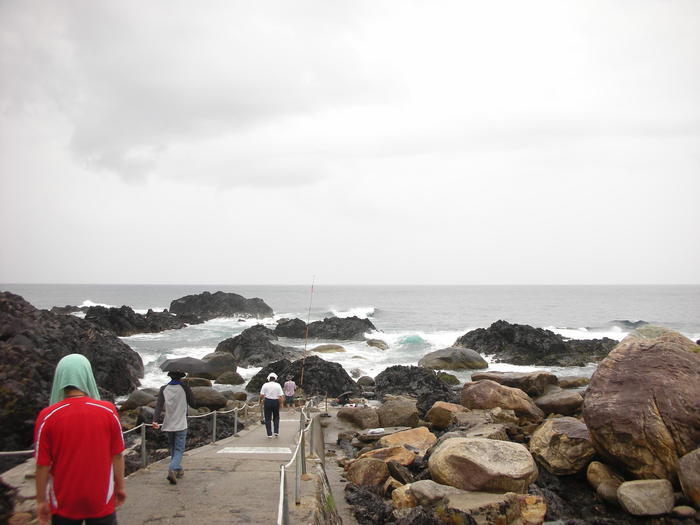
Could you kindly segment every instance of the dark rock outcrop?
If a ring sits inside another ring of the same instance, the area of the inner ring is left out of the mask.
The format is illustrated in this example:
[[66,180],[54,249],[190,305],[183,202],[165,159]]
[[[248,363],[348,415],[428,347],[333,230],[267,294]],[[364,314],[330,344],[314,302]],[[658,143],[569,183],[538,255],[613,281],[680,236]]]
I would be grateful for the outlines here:
[[56,314],[67,315],[78,312],[86,312],[91,307],[87,306],[80,306],[66,305],[62,307],[58,306],[52,307],[49,311]]
[[396,365],[386,369],[375,378],[375,391],[382,401],[387,394],[408,394],[417,398],[417,407],[422,418],[437,400],[455,403],[459,401],[457,395],[444,383],[438,379],[437,375],[434,371],[420,367]]
[[230,352],[241,367],[264,366],[271,362],[283,359],[293,359],[299,356],[299,350],[289,347],[285,347],[274,343],[278,338],[273,331],[262,325],[254,325],[235,337],[224,340],[217,345],[215,352]]
[[302,339],[306,337],[306,324],[303,320],[296,318],[292,319],[281,319],[275,327],[274,332],[277,336],[289,338]]
[[273,310],[262,299],[256,298],[247,299],[237,294],[218,291],[213,294],[209,292],[194,295],[190,295],[171,301],[170,312],[180,315],[194,315],[205,320],[221,317],[265,318],[273,316]]
[[[4,291],[0,295],[0,398],[0,442],[3,450],[25,450],[32,444],[33,423],[39,411],[48,405],[55,367],[61,358],[72,353],[84,354],[91,362],[96,381],[106,398],[131,393],[138,385],[144,371],[141,357],[112,333],[74,316],[58,315],[45,310],[38,310],[19,296]],[[1,466],[9,467],[13,463],[5,463]]]
[[608,338],[589,340],[567,340],[551,331],[526,325],[512,324],[501,320],[494,323],[487,329],[482,328],[471,331],[457,339],[453,346],[473,349],[482,354],[494,356],[496,361],[522,365],[553,366],[584,366],[589,363],[603,359],[618,342]]
[[[361,389],[352,379],[340,364],[324,360],[318,356],[311,355],[294,362],[280,374],[280,379],[291,376],[294,382],[308,395],[327,395],[331,397],[336,397],[345,392],[360,393]],[[303,381],[302,378],[302,368],[303,370]]]
[[85,319],[102,328],[110,330],[120,337],[124,337],[139,333],[156,333],[166,330],[183,328],[189,324],[181,318],[166,311],[162,312],[155,312],[149,309],[146,315],[135,313],[133,309],[127,306],[123,306],[119,308],[109,308],[101,306],[94,306],[87,309]]
[[583,414],[597,452],[612,464],[619,466],[635,477],[644,479],[663,478],[675,481],[680,457],[698,447],[700,439],[700,354],[696,352],[697,345],[677,332],[650,326],[646,326],[627,336],[599,366],[593,375],[584,399]]
[[[315,321],[308,324],[308,337],[315,339],[338,340],[364,340],[364,334],[368,332],[375,331],[376,327],[367,319],[361,319],[354,316],[352,317],[342,318],[334,317],[326,318],[322,321]],[[284,320],[279,323],[275,329],[275,334],[282,337],[295,338],[300,339],[306,337],[306,323],[298,318],[290,320]]]
[[362,525],[381,525],[395,521],[392,514],[393,509],[390,505],[386,504],[382,498],[369,490],[350,483],[345,486],[345,499],[352,507],[353,513],[358,523]]
[[281,373],[290,366],[292,362],[288,359],[283,359],[268,364],[261,369],[248,383],[245,388],[247,392],[255,393],[259,393],[262,386],[267,380],[267,376],[273,372],[278,375],[278,382],[282,384],[287,380]]

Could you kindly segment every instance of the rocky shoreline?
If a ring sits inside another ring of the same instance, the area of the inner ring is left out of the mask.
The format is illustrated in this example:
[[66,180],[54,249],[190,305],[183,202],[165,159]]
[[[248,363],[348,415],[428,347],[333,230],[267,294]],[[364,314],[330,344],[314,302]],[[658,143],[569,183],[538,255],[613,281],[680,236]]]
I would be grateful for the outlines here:
[[[241,406],[249,396],[255,398],[264,379],[272,370],[282,379],[290,375],[306,395],[353,398],[359,406],[341,408],[337,415],[349,428],[338,440],[347,457],[339,460],[348,481],[346,495],[360,523],[533,523],[558,520],[575,523],[631,523],[649,519],[670,523],[677,519],[693,519],[700,500],[700,354],[698,345],[675,332],[643,325],[621,343],[608,339],[571,341],[547,330],[500,321],[462,335],[449,347],[425,354],[417,366],[392,365],[373,378],[353,369],[350,375],[341,365],[281,344],[278,338],[311,338],[342,341],[364,341],[382,351],[387,343],[367,336],[378,330],[368,319],[333,317],[307,324],[299,319],[281,319],[274,329],[259,324],[221,342],[204,359],[210,372],[189,379],[199,406],[191,415]],[[84,320],[72,315],[74,306],[40,311],[16,295],[0,292],[0,371],[5,389],[0,390],[0,433],[3,451],[30,448],[33,420],[47,402],[55,364],[65,354],[77,352],[90,358],[103,399],[129,395],[119,408],[124,431],[151,421],[156,391],[138,388],[143,372],[142,358],[118,337],[176,329],[216,317],[271,318],[274,312],[264,301],[221,292],[199,294],[172,301],[169,311],[139,314],[128,308],[87,307]],[[594,361],[601,361],[589,384],[587,378],[560,378],[548,372],[514,373],[487,371],[486,355],[496,362],[545,366],[578,366]],[[192,420],[187,448],[203,445],[212,438],[209,418]],[[153,461],[167,454],[164,436],[148,427],[148,455]],[[137,435],[127,435],[127,469],[137,469],[141,459]],[[262,366],[241,392],[212,386],[245,384],[238,367]],[[218,437],[233,435],[233,418],[218,419]],[[471,370],[471,380],[464,384],[444,370]],[[340,345],[325,345],[319,352],[343,351]],[[18,461],[6,460],[0,467],[3,471]]]

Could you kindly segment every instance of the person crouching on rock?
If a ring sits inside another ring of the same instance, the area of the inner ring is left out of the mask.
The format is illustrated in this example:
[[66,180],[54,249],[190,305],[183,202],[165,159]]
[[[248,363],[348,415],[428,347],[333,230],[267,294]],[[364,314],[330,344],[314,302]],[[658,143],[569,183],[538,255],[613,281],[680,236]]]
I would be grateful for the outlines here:
[[[184,452],[187,432],[187,415],[188,405],[195,408],[195,402],[193,394],[189,386],[180,380],[187,374],[180,372],[172,371],[167,374],[172,381],[161,387],[157,399],[153,420],[153,428],[161,428],[167,435],[171,460],[166,479],[173,485],[177,483],[176,478],[180,478],[185,474],[181,464]],[[162,425],[157,424],[164,408],[165,414]]]
[[82,524],[84,520],[89,524],[102,525],[117,525],[115,508],[125,502],[123,449],[124,445],[121,426],[115,406],[109,402],[101,401],[89,361],[84,355],[70,354],[60,359],[55,372],[50,401],[51,405],[40,412],[35,424],[36,493],[38,522],[42,525]]
[[268,380],[262,387],[260,393],[260,400],[264,405],[264,414],[267,437],[273,438],[272,424],[274,421],[274,438],[279,437],[279,433],[280,413],[279,415],[280,406],[284,406],[284,393],[280,384],[276,382],[277,376],[275,373],[270,373],[267,378]]

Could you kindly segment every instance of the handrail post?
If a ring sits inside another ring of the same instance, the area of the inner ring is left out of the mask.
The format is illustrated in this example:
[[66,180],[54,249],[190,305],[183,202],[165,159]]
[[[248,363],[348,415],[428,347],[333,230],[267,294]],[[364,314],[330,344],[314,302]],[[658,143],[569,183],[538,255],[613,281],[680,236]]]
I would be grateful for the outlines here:
[[212,433],[212,443],[216,443],[217,425],[217,410],[213,412]]
[[145,468],[147,465],[147,461],[146,438],[146,425],[142,423],[141,430],[141,450],[142,468]]
[[306,465],[306,461],[305,438],[305,434],[302,430],[301,437],[301,441],[300,454],[302,469],[302,474],[306,474],[307,472]]
[[[298,456],[295,465],[295,505],[300,505],[300,487],[301,467],[300,460]],[[303,457],[303,453],[301,456]]]
[[238,410],[234,410],[234,437],[238,437]]
[[314,417],[312,417],[311,425],[310,425],[309,429],[310,433],[309,444],[309,457],[314,457],[315,452],[314,447],[315,440],[314,435],[314,427],[316,423],[316,421]]

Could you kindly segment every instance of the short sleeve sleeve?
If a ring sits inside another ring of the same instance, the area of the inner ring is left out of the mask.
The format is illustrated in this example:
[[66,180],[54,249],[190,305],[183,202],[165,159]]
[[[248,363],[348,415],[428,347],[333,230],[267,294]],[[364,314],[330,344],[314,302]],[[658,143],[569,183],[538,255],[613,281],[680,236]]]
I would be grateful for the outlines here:
[[110,426],[110,449],[112,456],[121,453],[125,448],[121,425],[116,409],[112,405],[112,418],[111,416],[112,423]]
[[47,423],[46,416],[46,410],[42,410],[36,420],[34,438],[35,460],[38,465],[49,466],[52,464],[52,459],[50,443],[50,427]]

